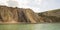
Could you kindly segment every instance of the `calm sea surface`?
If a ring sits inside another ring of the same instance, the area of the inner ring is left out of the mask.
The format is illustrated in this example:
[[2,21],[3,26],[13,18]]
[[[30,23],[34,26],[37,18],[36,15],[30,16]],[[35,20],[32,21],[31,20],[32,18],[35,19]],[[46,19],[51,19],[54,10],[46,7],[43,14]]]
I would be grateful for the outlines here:
[[60,23],[42,23],[40,24],[0,24],[0,30],[60,30]]

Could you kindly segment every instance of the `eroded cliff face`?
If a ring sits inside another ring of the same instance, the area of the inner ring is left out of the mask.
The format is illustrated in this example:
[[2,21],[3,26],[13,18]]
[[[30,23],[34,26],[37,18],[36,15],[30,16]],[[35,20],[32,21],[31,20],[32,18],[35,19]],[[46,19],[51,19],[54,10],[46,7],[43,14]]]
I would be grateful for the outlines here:
[[[60,14],[60,9],[53,11],[46,12],[42,13],[36,13],[31,10],[32,9],[26,8],[28,9],[14,7],[1,6],[0,7],[0,23],[38,23],[47,22],[51,23],[49,22],[60,22],[60,16],[59,12]],[[56,14],[56,15],[55,16],[55,14]]]
[[43,19],[36,14],[30,9],[29,8],[25,9],[24,8],[20,8],[14,7],[16,8],[4,6],[0,6],[0,21],[2,22],[6,22],[10,23],[8,22],[12,23],[15,22],[13,23],[17,22],[30,23],[35,23],[44,22],[42,21]]
[[42,22],[43,18],[42,20],[42,16],[41,18],[34,12],[30,9],[29,8],[25,9],[21,8],[19,9],[18,10],[18,17],[19,21],[18,19],[19,22],[31,23],[38,23]]
[[5,6],[0,6],[0,11],[1,21],[3,22],[7,22],[18,21],[18,14],[16,9],[15,8],[11,8],[10,6],[10,8]]

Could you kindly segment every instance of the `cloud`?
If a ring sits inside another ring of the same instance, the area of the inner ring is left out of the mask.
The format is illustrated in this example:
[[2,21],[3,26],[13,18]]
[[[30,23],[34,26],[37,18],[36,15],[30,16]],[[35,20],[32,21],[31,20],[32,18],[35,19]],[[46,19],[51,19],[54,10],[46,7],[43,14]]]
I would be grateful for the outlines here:
[[35,1],[37,5],[41,5],[42,0],[35,0]]
[[30,8],[34,10],[32,11],[39,12],[40,7],[41,3],[42,0],[17,0],[19,3],[19,7],[24,8]]
[[17,0],[20,5],[25,5],[29,3],[28,0]]
[[7,5],[6,2],[8,0],[0,0],[0,5]]
[[13,7],[19,6],[18,5],[18,3],[19,2],[10,0],[6,2],[8,5],[8,6]]

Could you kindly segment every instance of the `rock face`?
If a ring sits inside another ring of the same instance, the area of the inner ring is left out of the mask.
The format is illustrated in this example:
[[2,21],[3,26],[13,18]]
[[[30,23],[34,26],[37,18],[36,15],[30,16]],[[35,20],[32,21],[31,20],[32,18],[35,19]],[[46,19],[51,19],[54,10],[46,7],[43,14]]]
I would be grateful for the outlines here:
[[51,11],[44,12],[40,13],[36,13],[31,10],[32,9],[26,8],[28,9],[14,7],[1,6],[0,7],[0,23],[6,23],[4,22],[11,23],[18,23],[16,22],[23,23],[35,23],[48,22],[60,22],[60,15],[59,12],[60,14],[60,9],[58,9]]
[[60,16],[59,12],[60,14],[60,9],[58,9],[51,11],[44,12],[40,13],[36,13],[31,10],[32,9],[26,8],[28,9],[14,7],[1,6],[0,7],[0,23],[15,23],[19,22],[20,23],[35,23],[48,22],[60,22]]
[[4,6],[0,6],[0,21],[3,22],[8,22],[8,23],[10,22],[14,23],[12,22],[17,22],[30,23],[38,23],[42,21],[44,19],[42,19],[30,9],[29,8],[25,9],[24,8],[20,8],[14,7],[16,8]]
[[7,22],[18,21],[17,10],[14,8],[9,7],[11,8],[9,8],[5,6],[0,6],[0,14],[2,21],[3,22]]

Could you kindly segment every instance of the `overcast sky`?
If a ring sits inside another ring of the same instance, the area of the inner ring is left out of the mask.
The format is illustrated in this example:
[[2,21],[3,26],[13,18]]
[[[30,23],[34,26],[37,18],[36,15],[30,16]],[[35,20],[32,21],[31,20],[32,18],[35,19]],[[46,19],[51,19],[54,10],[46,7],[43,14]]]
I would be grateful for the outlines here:
[[[20,8],[31,8],[33,11],[35,11],[35,12],[44,12],[44,11],[49,11],[50,9],[58,9],[58,8],[60,9],[60,0],[13,0],[13,1],[16,1],[16,3],[15,4],[17,4],[18,7],[20,7]],[[0,0],[0,5],[8,5],[8,3],[7,3],[8,0]],[[10,3],[9,5],[11,5],[14,6],[13,4],[14,4],[14,2]],[[10,2],[11,2],[11,1]],[[16,6],[16,5],[15,6]]]

